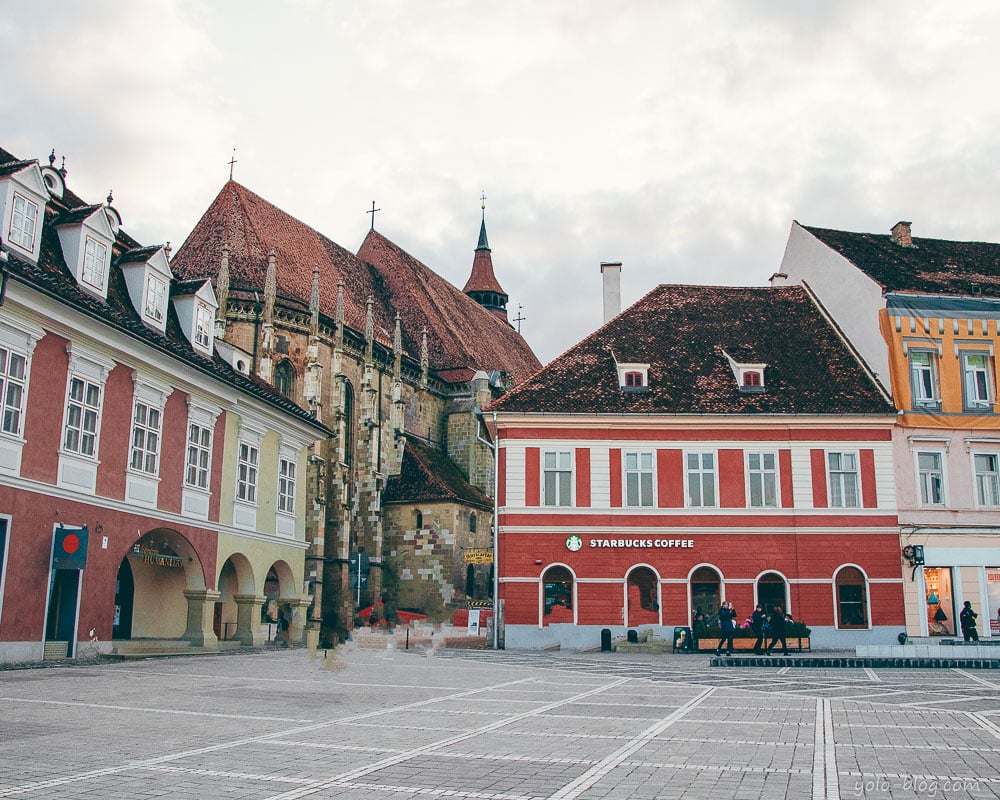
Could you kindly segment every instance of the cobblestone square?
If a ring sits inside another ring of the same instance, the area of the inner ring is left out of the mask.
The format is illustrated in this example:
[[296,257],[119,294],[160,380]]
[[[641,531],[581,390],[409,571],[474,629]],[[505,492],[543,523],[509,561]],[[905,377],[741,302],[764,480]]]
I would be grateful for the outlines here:
[[983,798],[1000,796],[1000,685],[990,671],[837,669],[774,667],[718,669],[703,656],[508,652],[372,650],[348,647],[327,654],[298,650],[0,671],[0,798],[244,798],[251,800],[438,797],[501,800],[629,798]]

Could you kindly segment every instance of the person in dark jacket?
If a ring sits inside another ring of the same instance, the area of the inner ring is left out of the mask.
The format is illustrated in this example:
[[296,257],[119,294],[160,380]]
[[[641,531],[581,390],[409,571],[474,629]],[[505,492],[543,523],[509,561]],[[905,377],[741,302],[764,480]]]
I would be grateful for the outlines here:
[[721,607],[718,615],[720,631],[720,638],[715,652],[716,656],[721,655],[721,650],[724,643],[727,643],[727,655],[731,656],[733,652],[733,640],[735,629],[735,622],[736,612],[731,602],[725,602]]
[[767,648],[766,653],[770,655],[779,640],[782,645],[782,655],[787,656],[788,654],[785,629],[786,619],[783,610],[780,606],[775,606],[769,618],[769,634],[771,637],[771,643]]
[[764,629],[764,625],[767,618],[762,609],[761,605],[757,604],[750,618],[751,625],[750,626],[752,631],[756,637],[753,647],[753,652],[759,655],[763,654],[765,634]]
[[963,609],[960,613],[960,624],[964,640],[965,642],[972,641],[978,642],[979,640],[976,622],[978,615],[972,608],[971,601],[965,600]]

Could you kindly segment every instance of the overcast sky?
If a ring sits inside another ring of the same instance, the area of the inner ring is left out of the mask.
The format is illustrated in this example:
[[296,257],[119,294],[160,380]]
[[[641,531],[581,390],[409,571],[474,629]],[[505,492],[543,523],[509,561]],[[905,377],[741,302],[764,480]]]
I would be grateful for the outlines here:
[[0,62],[6,84],[0,146],[23,158],[66,157],[69,187],[87,201],[100,202],[111,188],[127,231],[142,243],[181,243],[227,179],[234,147],[236,180],[356,253],[370,224],[366,210],[377,202],[376,229],[461,288],[469,275],[480,222],[480,194],[485,190],[487,227],[497,278],[509,294],[512,319],[523,305],[522,333],[545,363],[602,324],[600,261],[622,260],[622,303],[629,305],[659,283],[763,285],[779,265],[791,223],[885,233],[898,219],[912,220],[914,236],[1000,241],[1000,47],[1000,4],[993,2],[822,2],[730,0],[677,2],[367,0],[361,3],[312,0],[5,2],[0,22]]

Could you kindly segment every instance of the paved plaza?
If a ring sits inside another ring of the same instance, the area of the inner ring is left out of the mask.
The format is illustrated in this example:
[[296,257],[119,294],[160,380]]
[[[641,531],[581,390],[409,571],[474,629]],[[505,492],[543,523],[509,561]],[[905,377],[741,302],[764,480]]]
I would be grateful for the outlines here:
[[776,658],[768,668],[714,669],[706,656],[442,651],[366,650],[349,646],[327,656],[302,650],[0,671],[0,798],[205,799],[292,800],[296,798],[468,798],[478,800],[629,798],[979,798],[1000,796],[1000,675],[991,670],[905,670],[793,668]]

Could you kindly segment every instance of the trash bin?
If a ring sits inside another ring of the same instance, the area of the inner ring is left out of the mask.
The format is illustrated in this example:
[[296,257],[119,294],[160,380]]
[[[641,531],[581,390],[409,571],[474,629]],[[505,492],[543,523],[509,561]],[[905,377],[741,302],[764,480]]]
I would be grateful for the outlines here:
[[612,631],[606,628],[601,631],[601,652],[612,652]]
[[692,646],[691,628],[678,626],[674,627],[672,652],[685,651],[690,651]]

